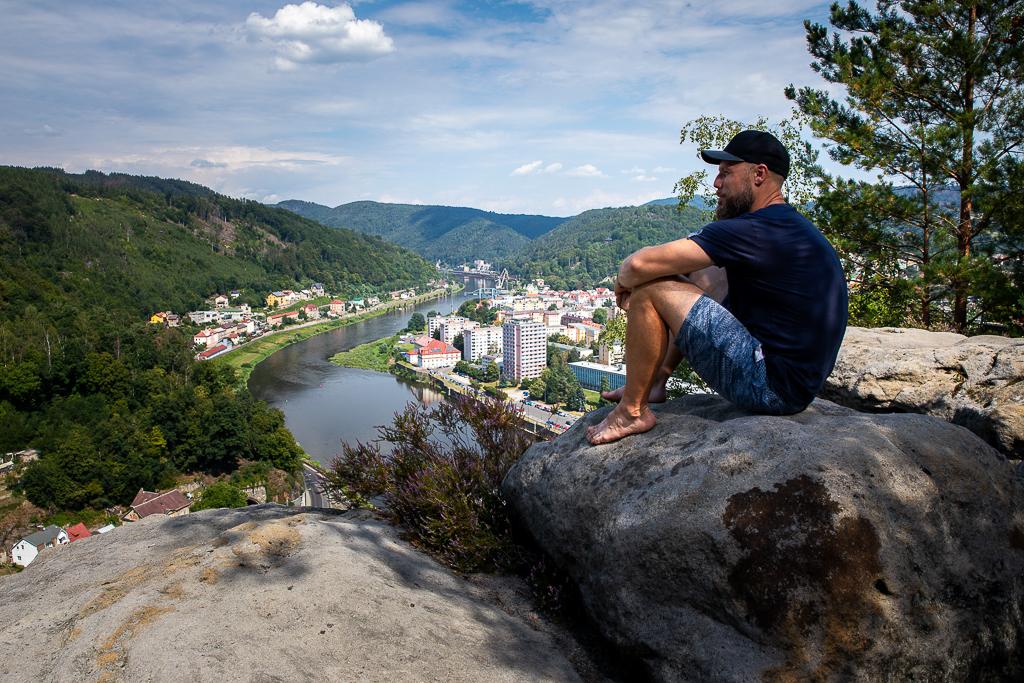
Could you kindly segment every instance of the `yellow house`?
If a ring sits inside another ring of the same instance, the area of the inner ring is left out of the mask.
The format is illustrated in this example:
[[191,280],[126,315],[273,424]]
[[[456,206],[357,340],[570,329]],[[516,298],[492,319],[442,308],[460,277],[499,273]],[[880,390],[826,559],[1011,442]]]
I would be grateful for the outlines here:
[[266,304],[268,308],[276,308],[280,299],[277,293],[273,292],[268,294],[266,298]]
[[166,312],[159,312],[154,314],[153,314],[149,320],[149,324],[165,324],[166,320]]

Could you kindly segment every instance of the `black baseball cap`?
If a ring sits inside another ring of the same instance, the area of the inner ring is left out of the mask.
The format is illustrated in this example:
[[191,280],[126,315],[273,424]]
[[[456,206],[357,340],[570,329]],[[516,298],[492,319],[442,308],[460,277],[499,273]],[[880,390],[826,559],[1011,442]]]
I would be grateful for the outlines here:
[[790,168],[790,156],[784,145],[771,133],[754,130],[745,130],[734,136],[726,146],[724,150],[705,150],[700,153],[702,159],[709,164],[717,164],[722,161],[745,162],[757,164],[763,164],[770,170],[786,179]]

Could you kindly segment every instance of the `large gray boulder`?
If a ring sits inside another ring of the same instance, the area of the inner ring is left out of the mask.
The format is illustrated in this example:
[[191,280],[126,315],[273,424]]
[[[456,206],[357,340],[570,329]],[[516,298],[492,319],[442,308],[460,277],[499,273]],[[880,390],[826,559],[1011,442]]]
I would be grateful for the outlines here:
[[605,635],[625,652],[644,660],[653,679],[668,681],[843,680],[995,680],[1024,673],[1024,491],[1005,458],[970,432],[935,418],[915,414],[867,415],[819,399],[805,412],[791,417],[754,416],[736,409],[719,397],[694,395],[656,407],[659,422],[651,432],[594,448],[585,441],[585,427],[601,419],[604,410],[590,415],[558,439],[532,446],[507,475],[502,487],[517,514],[541,546],[577,582],[586,607]]
[[913,412],[933,415],[968,428],[1010,457],[1020,460],[1024,452],[1024,340],[995,336],[966,337],[959,334],[900,328],[851,328],[847,330],[834,370],[820,393],[822,397],[859,410],[882,412]]
[[175,518],[151,518],[44,553],[22,573],[0,579],[0,681],[215,681],[219,683],[287,681],[572,681],[578,677],[547,634],[506,613],[473,586],[399,540],[393,529],[364,515],[266,505],[238,510],[212,510]]

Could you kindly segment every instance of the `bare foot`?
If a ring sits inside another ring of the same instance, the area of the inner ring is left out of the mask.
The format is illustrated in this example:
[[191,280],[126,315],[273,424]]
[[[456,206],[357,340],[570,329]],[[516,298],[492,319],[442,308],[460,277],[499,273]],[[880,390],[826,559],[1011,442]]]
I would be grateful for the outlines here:
[[[650,390],[648,398],[648,403],[662,403],[666,401],[667,397],[667,390],[665,384],[655,384]],[[601,397],[608,401],[619,402],[624,394],[624,386],[617,389],[605,392],[601,392]]]
[[656,417],[646,405],[639,416],[630,415],[623,406],[619,405],[608,414],[600,424],[587,428],[587,439],[593,446],[617,441],[629,435],[642,433],[648,431],[656,425]]

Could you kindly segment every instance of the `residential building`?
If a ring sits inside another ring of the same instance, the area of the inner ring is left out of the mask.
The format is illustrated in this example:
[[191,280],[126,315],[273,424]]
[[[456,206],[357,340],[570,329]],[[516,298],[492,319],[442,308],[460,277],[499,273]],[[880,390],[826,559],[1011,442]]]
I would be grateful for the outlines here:
[[609,388],[613,390],[625,386],[626,376],[626,369],[624,365],[608,365],[583,361],[568,363],[583,388],[595,390],[601,389],[601,379],[607,377],[609,384]]
[[204,329],[197,333],[193,336],[194,345],[203,347],[208,349],[219,343],[222,337],[220,330],[214,329]]
[[410,363],[425,368],[452,367],[460,360],[461,354],[457,348],[447,343],[431,338],[424,338],[425,344],[417,344],[417,349],[406,354]]
[[220,293],[213,298],[213,302],[214,308],[219,309],[226,308],[229,304],[229,297]]
[[501,327],[494,326],[466,329],[463,333],[463,359],[470,362],[476,362],[486,355],[501,354],[503,349],[503,331]]
[[624,353],[623,345],[620,342],[616,341],[610,344],[602,342],[599,346],[599,362],[606,365],[617,365],[623,363]]
[[560,327],[562,323],[562,311],[557,310],[551,311],[546,310],[543,314],[543,321],[546,327]]
[[329,312],[334,315],[343,315],[345,311],[345,301],[336,299],[330,302],[329,307]]
[[541,323],[531,321],[511,320],[503,324],[503,359],[502,374],[507,379],[518,384],[522,379],[538,377],[546,367],[546,327]]
[[148,516],[156,514],[163,514],[169,516],[180,516],[188,513],[191,502],[186,496],[177,489],[173,489],[162,493],[150,492],[140,489],[130,505],[131,510],[122,517],[126,521],[137,521]]
[[441,320],[438,328],[440,332],[440,339],[448,344],[452,344],[458,335],[469,329],[476,329],[480,327],[479,323],[460,316],[448,316]]
[[188,317],[196,324],[201,325],[220,320],[220,312],[215,310],[204,310],[202,311],[195,311],[188,313]]
[[251,316],[251,309],[246,303],[236,308],[228,308],[226,307],[220,310],[220,320],[241,320]]
[[232,347],[227,343],[222,343],[216,345],[197,354],[196,359],[200,361],[209,360],[229,351]]
[[588,345],[597,341],[604,327],[599,324],[588,321],[583,323],[573,323],[570,327],[574,328],[579,331],[575,339]]
[[48,548],[66,544],[70,542],[67,534],[62,528],[51,525],[26,537],[12,547],[12,559],[15,564],[24,567],[28,566],[44,548]]
[[313,283],[310,287],[310,291],[313,296],[318,297],[325,296],[325,289],[323,283]]
[[315,320],[321,317],[319,309],[317,305],[313,304],[307,304],[302,309],[308,321],[309,320]]

